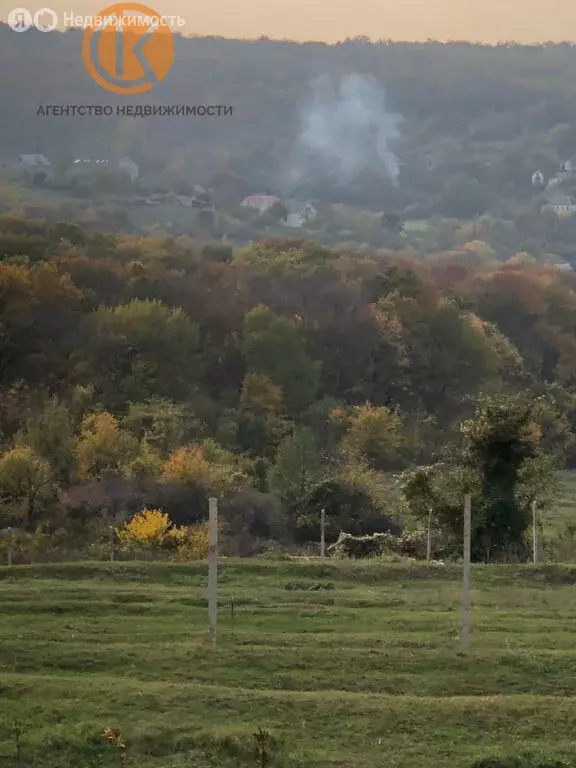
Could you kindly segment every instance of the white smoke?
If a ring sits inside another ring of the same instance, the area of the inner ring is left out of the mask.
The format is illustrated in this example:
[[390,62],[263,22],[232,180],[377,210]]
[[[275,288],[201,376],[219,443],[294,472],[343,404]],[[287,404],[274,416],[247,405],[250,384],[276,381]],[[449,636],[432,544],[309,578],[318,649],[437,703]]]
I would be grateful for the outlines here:
[[341,79],[336,88],[327,77],[320,78],[312,84],[311,98],[301,112],[301,129],[293,150],[288,170],[285,176],[285,185],[291,189],[311,179],[319,173],[329,176],[340,185],[352,182],[365,170],[376,171],[380,165],[383,174],[387,175],[393,184],[397,184],[399,172],[398,159],[390,147],[391,143],[399,134],[399,128],[403,120],[402,116],[389,112],[387,108],[385,90],[373,77],[356,74],[349,74]]

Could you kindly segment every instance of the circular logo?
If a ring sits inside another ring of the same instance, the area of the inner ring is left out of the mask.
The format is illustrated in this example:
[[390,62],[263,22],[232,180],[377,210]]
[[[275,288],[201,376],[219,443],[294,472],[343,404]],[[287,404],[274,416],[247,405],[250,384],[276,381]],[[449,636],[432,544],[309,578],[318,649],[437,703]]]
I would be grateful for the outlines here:
[[97,18],[101,23],[85,30],[83,41],[83,60],[90,75],[102,87],[117,94],[136,95],[150,90],[167,76],[172,66],[174,58],[174,36],[169,27],[161,24],[162,17],[154,10],[138,3],[127,2],[109,6],[98,14]]
[[11,11],[8,16],[8,25],[13,31],[22,32],[29,30],[33,25],[33,18],[31,13],[27,9],[21,8],[16,8]]
[[34,14],[34,18],[33,19],[35,27],[42,32],[48,32],[53,31],[57,28],[58,22],[58,17],[55,11],[49,8],[42,8]]

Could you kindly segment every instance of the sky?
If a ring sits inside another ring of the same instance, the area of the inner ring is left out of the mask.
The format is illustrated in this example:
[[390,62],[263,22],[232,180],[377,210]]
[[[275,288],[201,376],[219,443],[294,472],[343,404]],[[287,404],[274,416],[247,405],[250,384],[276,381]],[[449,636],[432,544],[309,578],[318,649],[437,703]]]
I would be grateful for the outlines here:
[[[187,21],[183,33],[253,39],[264,35],[275,39],[308,40],[334,42],[358,35],[365,35],[373,39],[414,40],[467,40],[493,43],[510,40],[526,43],[534,42],[576,40],[576,2],[572,0],[433,0],[314,0],[215,0],[193,3],[188,0],[150,0],[158,14],[179,15]],[[58,13],[97,14],[105,6],[96,0],[44,0],[45,4]],[[0,18],[5,19],[15,6],[26,7],[33,13],[43,7],[42,3],[32,3],[27,0],[0,0]]]

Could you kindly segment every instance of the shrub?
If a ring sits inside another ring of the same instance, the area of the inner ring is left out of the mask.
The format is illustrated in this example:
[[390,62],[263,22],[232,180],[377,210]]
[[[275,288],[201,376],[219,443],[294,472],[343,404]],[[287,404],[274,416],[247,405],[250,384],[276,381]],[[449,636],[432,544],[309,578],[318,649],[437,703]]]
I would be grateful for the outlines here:
[[116,531],[121,546],[127,550],[147,552],[163,550],[169,552],[172,559],[180,561],[206,559],[209,553],[209,522],[203,522],[187,526],[176,526],[170,520],[169,515],[157,509],[145,509]]
[[387,537],[394,538],[391,534],[381,533],[365,536],[356,536],[346,533],[340,533],[338,540],[328,548],[328,553],[336,556],[354,558],[361,558],[373,556],[380,556],[386,551]]
[[417,559],[425,559],[427,546],[426,533],[418,531],[406,532],[399,536],[389,533],[376,533],[364,536],[356,536],[346,533],[341,533],[337,541],[327,549],[329,553],[336,556],[354,558],[372,557],[386,555],[395,555]]
[[166,543],[171,524],[168,514],[156,509],[144,509],[116,531],[120,544],[128,548],[149,548],[162,545]]
[[174,555],[174,559],[187,561],[190,560],[198,560],[207,559],[209,552],[209,522],[197,523],[199,524],[183,527],[173,528],[170,534],[176,545],[176,549]]
[[30,533],[20,529],[3,529],[0,533],[0,564],[5,565],[8,561],[8,551],[10,548],[11,554],[11,562],[14,564],[23,564],[33,562],[38,552],[42,550],[45,538],[47,538],[40,532],[34,533]]
[[425,559],[427,552],[427,532],[423,531],[404,531],[400,537],[394,537],[392,544],[397,546],[396,553],[406,557],[417,559]]
[[109,537],[108,528],[103,527],[97,520],[88,525],[78,526],[71,525],[48,529],[39,528],[32,533],[17,529],[12,529],[9,535],[7,529],[0,531],[0,566],[8,563],[8,548],[12,553],[11,561],[13,565],[52,562],[64,562],[88,558],[93,559],[109,559]]
[[280,503],[274,496],[253,490],[248,490],[236,496],[222,505],[221,518],[226,527],[226,535],[222,542],[222,549],[224,554],[242,557],[255,555],[269,549],[274,541],[285,545],[290,541],[285,519],[282,514]]

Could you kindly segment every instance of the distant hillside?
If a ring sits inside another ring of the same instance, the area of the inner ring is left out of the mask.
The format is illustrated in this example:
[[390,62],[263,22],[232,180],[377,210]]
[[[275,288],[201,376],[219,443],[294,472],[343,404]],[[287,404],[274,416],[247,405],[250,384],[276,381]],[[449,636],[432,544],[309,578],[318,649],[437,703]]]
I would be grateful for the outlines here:
[[[204,183],[220,170],[244,176],[256,189],[274,180],[278,167],[286,162],[298,132],[300,110],[313,77],[354,72],[374,75],[386,89],[389,108],[405,117],[395,149],[402,163],[399,190],[392,190],[378,178],[359,185],[371,198],[396,207],[431,198],[451,182],[446,194],[457,200],[474,198],[454,215],[482,213],[496,199],[529,199],[532,194],[531,175],[538,167],[551,174],[562,159],[576,152],[576,99],[576,62],[570,45],[539,47],[501,46],[494,48],[469,44],[373,44],[355,41],[330,46],[319,43],[300,44],[262,40],[254,42],[207,38],[177,38],[175,65],[165,81],[145,97],[115,97],[92,82],[81,62],[81,30],[49,34],[31,31],[17,35],[0,24],[0,62],[5,76],[0,87],[0,112],[9,118],[0,122],[0,152],[5,161],[19,152],[34,151],[94,154],[115,149],[126,151],[151,172],[169,169],[193,174]],[[234,111],[231,117],[156,117],[152,118],[40,117],[35,113],[41,104],[232,104]],[[475,188],[462,191],[463,179]]]

